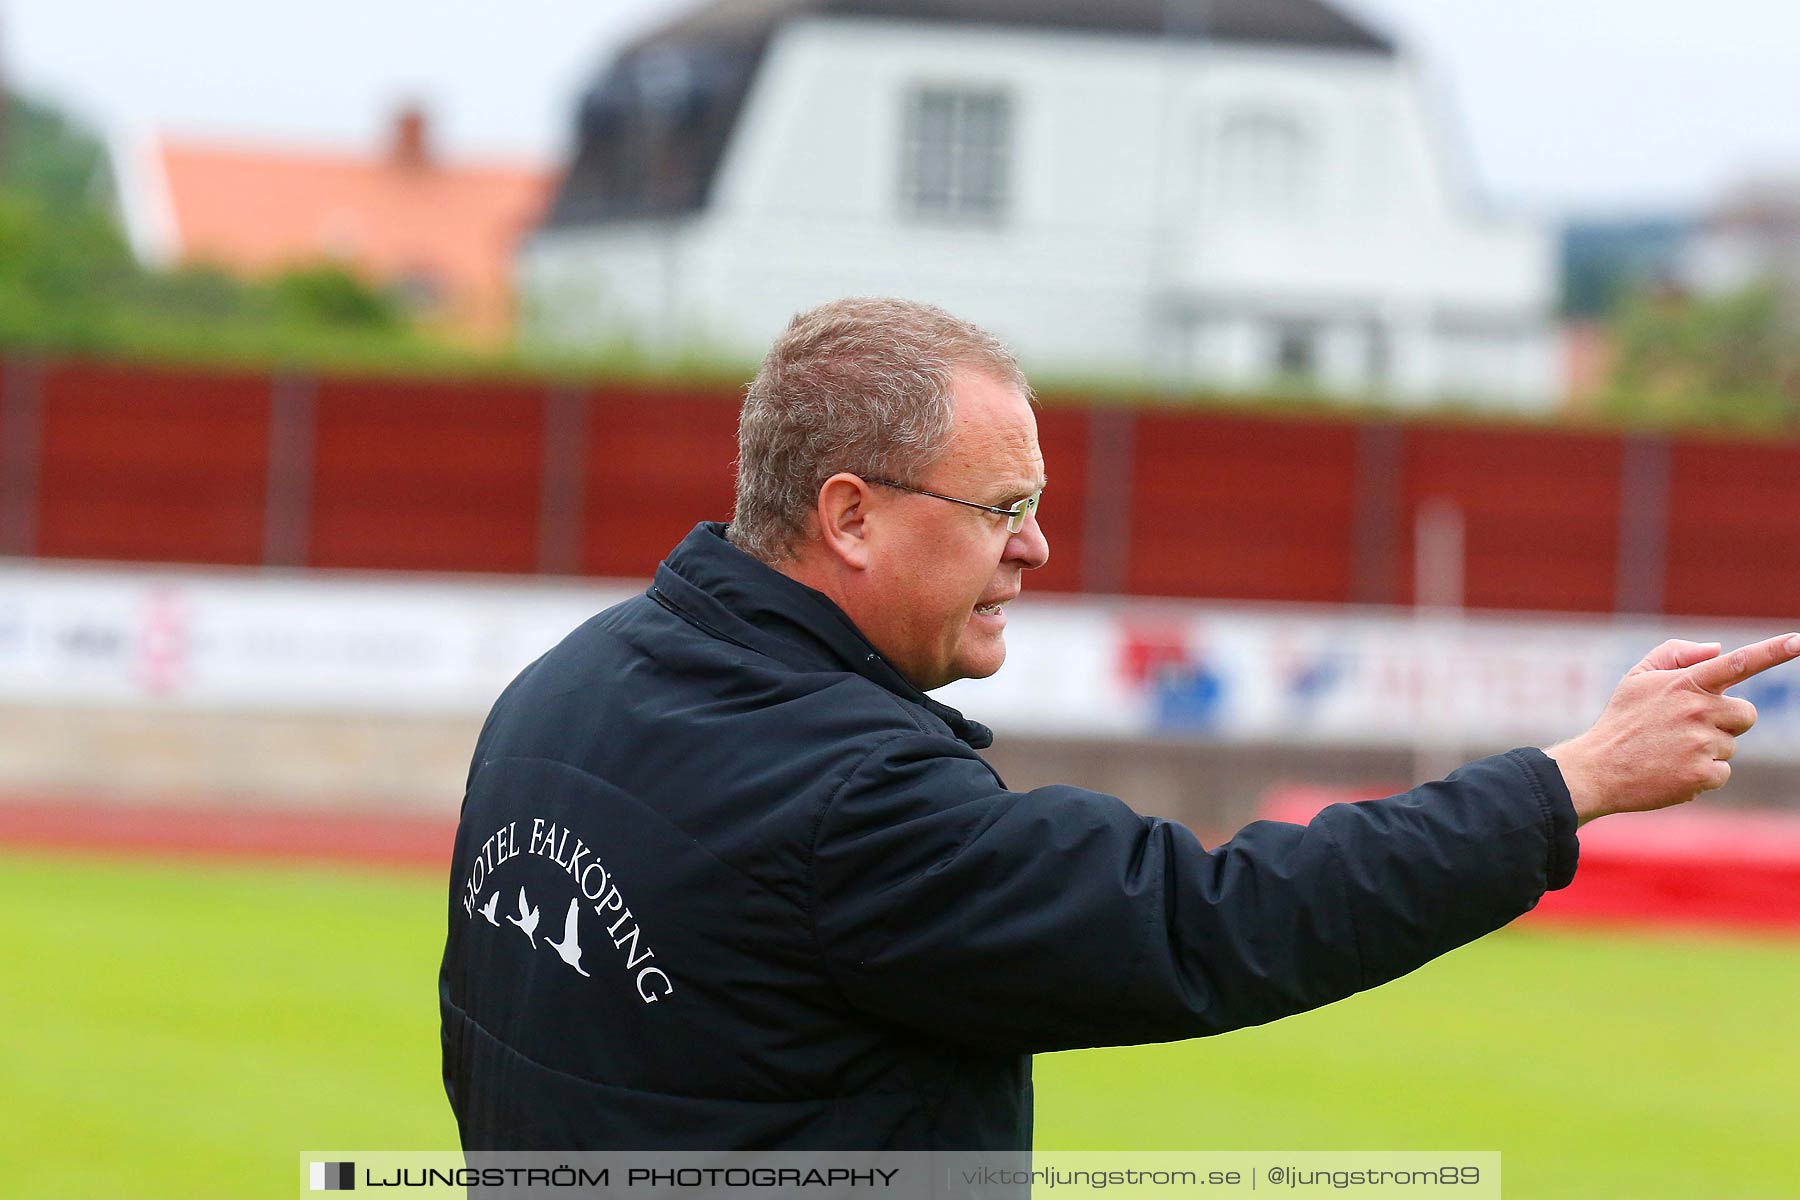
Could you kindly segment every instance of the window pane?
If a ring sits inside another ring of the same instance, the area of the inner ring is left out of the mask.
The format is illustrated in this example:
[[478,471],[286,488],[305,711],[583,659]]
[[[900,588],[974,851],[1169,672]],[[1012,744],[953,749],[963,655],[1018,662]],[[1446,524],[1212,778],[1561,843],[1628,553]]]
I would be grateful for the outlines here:
[[1278,375],[1297,382],[1310,382],[1316,374],[1317,362],[1317,329],[1309,323],[1279,323],[1275,330],[1275,370]]
[[954,97],[940,93],[925,93],[918,108],[920,139],[929,145],[948,146],[953,136]]

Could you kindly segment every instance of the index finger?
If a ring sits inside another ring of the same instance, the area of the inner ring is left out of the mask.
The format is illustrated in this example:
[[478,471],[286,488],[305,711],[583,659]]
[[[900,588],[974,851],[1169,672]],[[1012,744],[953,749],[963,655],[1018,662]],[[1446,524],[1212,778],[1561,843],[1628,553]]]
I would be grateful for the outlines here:
[[1687,668],[1690,678],[1707,691],[1718,693],[1772,667],[1800,658],[1800,634],[1785,634],[1746,646]]

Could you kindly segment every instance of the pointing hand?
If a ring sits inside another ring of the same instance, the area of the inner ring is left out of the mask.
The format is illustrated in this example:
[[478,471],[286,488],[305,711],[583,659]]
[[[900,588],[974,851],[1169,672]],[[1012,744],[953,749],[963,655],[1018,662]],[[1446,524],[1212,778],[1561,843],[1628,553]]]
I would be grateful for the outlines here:
[[1721,655],[1718,643],[1663,642],[1625,676],[1592,729],[1545,752],[1559,764],[1581,822],[1610,813],[1653,810],[1682,803],[1728,782],[1737,737],[1752,728],[1758,714],[1751,703],[1722,693],[1765,670],[1800,658],[1800,633],[1771,638]]

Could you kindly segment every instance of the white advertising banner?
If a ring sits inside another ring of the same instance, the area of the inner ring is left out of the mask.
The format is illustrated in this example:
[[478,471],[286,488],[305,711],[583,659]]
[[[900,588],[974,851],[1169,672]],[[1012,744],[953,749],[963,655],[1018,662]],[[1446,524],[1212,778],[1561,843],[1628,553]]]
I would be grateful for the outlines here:
[[165,706],[205,710],[362,711],[425,715],[484,711],[513,675],[588,617],[642,589],[622,584],[537,585],[489,584],[330,574],[88,570],[14,566],[0,569],[0,699],[11,704]]
[[[1547,742],[1585,729],[1625,670],[1667,636],[1743,644],[1786,630],[1770,626],[1697,620],[1632,621],[1412,614],[1408,611],[1031,597],[1009,607],[1008,664],[995,678],[951,684],[938,697],[1002,731],[1063,736],[1402,746]],[[480,714],[521,668],[594,613],[642,590],[631,582],[473,582],[355,574],[101,569],[18,564],[0,567],[0,704],[287,712],[347,711],[405,715]],[[1761,711],[1760,728],[1743,744],[1743,757],[1800,759],[1800,663],[1773,670],[1735,689]]]
[[[1793,628],[1706,620],[1631,621],[1425,614],[1394,610],[1027,598],[1009,608],[1008,663],[993,679],[952,684],[937,697],[998,729],[1072,736],[1117,736],[1406,747],[1547,743],[1580,733],[1598,715],[1622,675],[1658,643],[1670,637],[1723,642],[1728,650]],[[1759,728],[1742,743],[1741,757],[1800,760],[1800,662],[1764,673],[1733,690],[1759,707]]]

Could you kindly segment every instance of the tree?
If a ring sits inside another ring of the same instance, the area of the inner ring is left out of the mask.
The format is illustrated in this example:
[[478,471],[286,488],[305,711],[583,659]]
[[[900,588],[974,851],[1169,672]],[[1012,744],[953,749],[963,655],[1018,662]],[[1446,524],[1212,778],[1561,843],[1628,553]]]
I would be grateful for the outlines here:
[[1632,421],[1744,428],[1781,429],[1800,426],[1800,334],[1788,319],[1777,288],[1762,285],[1715,297],[1690,297],[1668,292],[1639,293],[1622,308],[1612,325],[1617,352],[1606,407],[1611,414]]
[[11,93],[5,97],[5,139],[0,145],[0,186],[38,197],[55,208],[111,212],[114,205],[114,186],[108,158],[102,140],[84,126],[46,103]]
[[99,139],[47,104],[13,97],[8,101],[6,135],[0,146],[0,350],[11,348],[141,356],[264,362],[349,362],[377,364],[392,360],[449,360],[454,355],[410,328],[395,300],[339,267],[327,264],[295,268],[266,280],[245,281],[202,263],[155,271],[137,262],[119,227],[105,152]]

